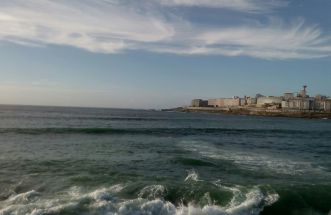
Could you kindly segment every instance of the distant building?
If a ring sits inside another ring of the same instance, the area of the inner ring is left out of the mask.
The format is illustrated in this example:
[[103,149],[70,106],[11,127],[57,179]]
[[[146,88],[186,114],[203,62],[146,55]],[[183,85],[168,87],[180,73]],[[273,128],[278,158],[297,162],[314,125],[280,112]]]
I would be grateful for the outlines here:
[[304,85],[303,88],[297,96],[297,97],[308,98],[309,96],[307,93],[307,85]]
[[269,96],[267,97],[261,97],[257,98],[257,107],[262,107],[274,105],[278,105],[281,106],[282,102],[283,99],[280,97]]
[[282,101],[281,105],[282,109],[289,109],[289,101]]
[[318,95],[315,96],[315,99],[318,100],[326,100],[327,98],[327,96],[318,94]]
[[240,102],[239,106],[243,106],[247,105],[247,100],[245,95],[245,98],[240,98],[239,104]]
[[192,99],[191,106],[194,107],[208,107],[208,101],[206,100],[198,99],[194,99],[193,101]]
[[284,96],[284,100],[286,100],[294,98],[294,93],[284,93],[283,98]]
[[258,104],[257,103],[257,98],[247,97],[246,98],[246,105],[251,106]]
[[208,106],[213,107],[220,107],[221,103],[221,99],[208,99]]
[[314,110],[319,111],[324,111],[325,107],[325,101],[317,100],[315,100],[314,103]]
[[325,106],[324,110],[327,112],[331,112],[331,98],[329,98],[325,100],[325,105],[324,108]]
[[302,111],[313,110],[314,108],[314,99],[312,98],[294,97],[296,98],[292,98],[287,101],[283,101],[282,103],[282,107],[283,109],[294,110]]
[[241,106],[242,101],[244,103],[239,97],[234,97],[232,98],[226,98],[210,99],[208,101],[208,105],[212,107],[228,107]]
[[267,110],[275,110],[279,111],[280,108],[285,111],[324,111],[331,112],[331,98],[323,95],[317,95],[314,97],[309,97],[307,91],[307,87],[308,86],[304,85],[302,90],[298,93],[294,93],[290,92],[284,93],[283,96],[278,97],[274,96],[264,96],[261,94],[256,94],[256,97],[249,97],[245,96],[242,98],[236,96],[232,98],[219,98],[211,99],[207,100],[197,99],[192,100],[191,107],[221,107],[219,108],[239,107],[243,108],[245,107],[254,107],[263,108]]
[[325,106],[326,97],[321,95],[316,95],[318,96],[315,96],[314,106],[314,110],[319,111],[324,111],[326,107]]
[[315,97],[314,106],[314,110],[319,111],[324,111],[331,112],[331,99],[326,97],[327,96],[317,96]]
[[294,97],[294,93],[284,93],[283,100],[281,105],[283,110],[302,111],[317,110],[324,109],[324,104],[321,103],[314,98],[310,97],[307,93],[307,87],[308,86],[304,85],[302,90],[295,96]]

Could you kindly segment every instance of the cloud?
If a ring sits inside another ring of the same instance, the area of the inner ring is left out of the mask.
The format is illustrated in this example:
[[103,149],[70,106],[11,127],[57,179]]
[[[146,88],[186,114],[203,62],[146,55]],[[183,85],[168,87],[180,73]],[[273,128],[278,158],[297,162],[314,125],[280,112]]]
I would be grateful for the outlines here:
[[263,12],[267,12],[275,8],[283,7],[288,5],[288,2],[283,0],[266,1],[264,0],[157,0],[159,1],[163,4],[169,6],[194,6],[203,7],[222,8],[239,11],[252,12],[258,13]]
[[0,38],[9,41],[21,44],[33,45],[46,44],[69,45],[95,52],[111,53],[128,48],[136,43],[153,42],[160,41],[172,36],[174,32],[173,27],[162,20],[162,18],[146,14],[141,14],[133,8],[129,8],[114,1],[100,1],[96,4],[91,1],[70,1],[60,0],[56,1],[46,0],[44,1],[14,0],[12,1],[5,1],[0,3]]
[[259,58],[272,59],[284,59],[307,58],[316,58],[330,56],[331,50],[326,45],[331,43],[330,38],[323,37],[320,29],[316,26],[305,26],[305,23],[303,19],[298,19],[288,25],[287,25],[279,20],[271,20],[268,24],[256,26],[243,26],[218,29],[209,29],[197,35],[194,39],[196,46],[190,47],[189,48],[193,53],[210,54],[219,54],[233,56],[245,55]]
[[[304,59],[326,57],[331,55],[331,41],[318,26],[305,24],[304,19],[296,19],[290,23],[274,18],[263,24],[257,21],[247,24],[237,24],[230,27],[222,27],[214,23],[204,27],[182,17],[161,4],[172,4],[224,7],[228,4],[237,5],[236,9],[244,7],[248,10],[257,10],[257,8],[270,8],[264,4],[258,5],[259,0],[208,1],[196,0],[162,0],[160,5],[153,0],[143,0],[138,3],[127,0],[106,0],[100,1],[78,0],[45,0],[41,1],[31,0],[5,0],[0,2],[0,40],[7,41],[26,46],[47,46],[48,44],[70,46],[98,53],[114,53],[132,50],[143,50],[161,53],[170,53],[182,55],[213,55],[236,56],[248,56],[265,59]],[[269,1],[277,5],[279,1]]]

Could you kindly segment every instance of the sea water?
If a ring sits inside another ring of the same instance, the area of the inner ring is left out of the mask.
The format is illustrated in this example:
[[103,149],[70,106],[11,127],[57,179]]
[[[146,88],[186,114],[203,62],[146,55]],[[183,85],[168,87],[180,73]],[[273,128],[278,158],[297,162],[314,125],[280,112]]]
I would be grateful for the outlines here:
[[331,120],[279,118],[193,113],[183,113],[137,110],[82,108],[18,106],[0,106],[0,214],[49,214],[81,214],[158,215],[183,214],[244,215],[329,214],[331,209]]

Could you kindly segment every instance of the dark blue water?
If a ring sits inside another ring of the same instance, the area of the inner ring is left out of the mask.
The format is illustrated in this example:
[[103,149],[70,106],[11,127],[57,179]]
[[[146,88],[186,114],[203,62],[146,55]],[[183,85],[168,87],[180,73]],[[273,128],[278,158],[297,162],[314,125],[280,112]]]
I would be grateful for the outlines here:
[[0,214],[153,214],[219,214],[224,215],[273,214],[277,215],[290,214],[328,214],[331,209],[331,120],[319,120],[222,115],[218,114],[184,113],[133,110],[19,106],[0,106]]

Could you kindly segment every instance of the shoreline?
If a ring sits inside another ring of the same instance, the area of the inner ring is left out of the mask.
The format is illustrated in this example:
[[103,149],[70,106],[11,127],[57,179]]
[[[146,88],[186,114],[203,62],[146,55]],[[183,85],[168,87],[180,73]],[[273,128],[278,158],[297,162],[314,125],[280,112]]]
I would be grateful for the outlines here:
[[293,111],[269,110],[262,109],[240,108],[220,108],[198,107],[200,108],[194,107],[180,107],[176,108],[168,109],[163,109],[161,110],[167,112],[172,111],[176,112],[199,113],[222,113],[232,115],[258,116],[273,117],[280,117],[297,118],[320,119],[331,119],[331,112],[303,112]]

